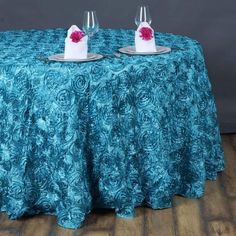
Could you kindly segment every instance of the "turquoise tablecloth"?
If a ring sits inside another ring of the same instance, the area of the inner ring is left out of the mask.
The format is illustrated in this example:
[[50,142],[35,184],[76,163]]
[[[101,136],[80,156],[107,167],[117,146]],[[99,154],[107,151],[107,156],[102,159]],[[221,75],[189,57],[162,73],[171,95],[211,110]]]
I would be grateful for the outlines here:
[[[155,209],[170,207],[174,195],[178,194],[188,197],[201,197],[204,192],[205,179],[215,180],[218,171],[223,171],[224,164],[215,106],[201,48],[198,42],[186,37],[157,33],[156,38],[159,45],[182,48],[184,50],[175,50],[168,54],[157,56],[141,56],[131,57],[124,55],[119,58],[109,57],[96,62],[79,64],[75,63],[45,63],[37,59],[53,54],[63,52],[66,31],[62,29],[45,30],[14,31],[0,33],[0,200],[0,207],[13,219],[26,215],[44,213],[56,215],[61,226],[72,228],[80,227],[87,213],[94,207],[114,208],[119,217],[132,217],[136,206],[147,205]],[[134,30],[112,30],[106,29],[99,32],[91,42],[93,52],[109,54],[121,47],[133,44]]]

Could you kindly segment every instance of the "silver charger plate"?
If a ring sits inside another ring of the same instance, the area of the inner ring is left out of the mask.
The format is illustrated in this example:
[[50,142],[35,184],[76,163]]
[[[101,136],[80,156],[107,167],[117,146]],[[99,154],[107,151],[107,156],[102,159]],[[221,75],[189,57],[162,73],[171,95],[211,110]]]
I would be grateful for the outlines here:
[[66,59],[64,58],[64,54],[62,53],[60,54],[56,54],[48,57],[48,59],[52,61],[63,62],[86,62],[98,60],[103,58],[103,55],[98,54],[94,53],[88,53],[88,55],[86,59]]
[[120,47],[119,52],[130,55],[157,55],[167,53],[171,51],[171,48],[162,46],[156,46],[156,51],[154,52],[136,52],[135,46],[129,46],[127,47],[121,48]]

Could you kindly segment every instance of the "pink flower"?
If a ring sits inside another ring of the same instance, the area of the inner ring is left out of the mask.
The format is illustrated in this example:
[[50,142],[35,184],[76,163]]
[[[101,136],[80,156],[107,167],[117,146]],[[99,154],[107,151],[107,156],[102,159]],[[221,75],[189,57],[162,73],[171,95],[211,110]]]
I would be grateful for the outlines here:
[[72,40],[72,42],[76,43],[80,42],[82,38],[83,38],[85,34],[81,31],[75,31],[71,33],[70,37]]
[[148,41],[152,39],[153,37],[153,32],[151,28],[147,27],[142,27],[139,31],[140,33],[140,37],[144,40]]

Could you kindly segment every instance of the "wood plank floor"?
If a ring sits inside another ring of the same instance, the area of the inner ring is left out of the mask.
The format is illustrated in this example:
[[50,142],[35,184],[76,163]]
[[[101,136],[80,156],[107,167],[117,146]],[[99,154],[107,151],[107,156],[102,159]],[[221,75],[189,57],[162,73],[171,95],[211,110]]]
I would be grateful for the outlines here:
[[0,236],[78,236],[82,235],[87,236],[142,236],[175,236],[203,236],[207,235],[214,236],[236,236],[236,134],[234,135],[222,135],[226,162],[226,169],[223,173],[219,174],[217,181],[207,181],[206,188],[206,192],[203,198],[196,200],[188,199],[181,197],[175,197],[174,202],[174,207],[170,209],[160,210],[153,210],[146,208],[136,208],[136,218],[131,220],[116,218],[112,210],[100,211],[96,211],[88,215],[84,227],[78,230],[70,230],[59,227],[56,223],[56,218],[52,216],[37,216],[22,220],[10,221],[4,213],[0,214]]

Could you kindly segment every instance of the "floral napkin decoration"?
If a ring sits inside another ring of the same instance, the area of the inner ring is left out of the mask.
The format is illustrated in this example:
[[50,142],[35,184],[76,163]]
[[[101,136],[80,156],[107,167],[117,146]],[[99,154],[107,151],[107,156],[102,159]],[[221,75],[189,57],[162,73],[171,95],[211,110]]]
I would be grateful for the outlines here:
[[88,36],[86,36],[84,32],[77,27],[76,25],[72,25],[69,30],[68,30],[66,39],[65,40],[65,45],[64,58],[67,59],[85,59],[87,58],[88,50]]
[[156,52],[156,46],[155,42],[154,31],[147,22],[142,22],[135,33],[135,44],[136,52]]

